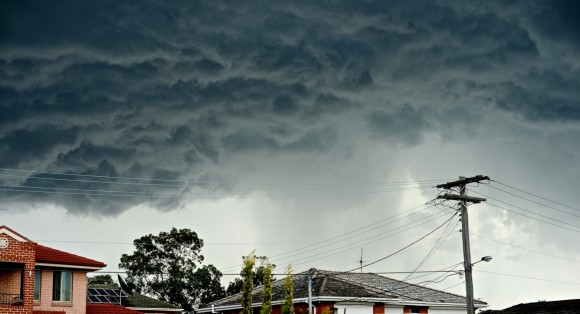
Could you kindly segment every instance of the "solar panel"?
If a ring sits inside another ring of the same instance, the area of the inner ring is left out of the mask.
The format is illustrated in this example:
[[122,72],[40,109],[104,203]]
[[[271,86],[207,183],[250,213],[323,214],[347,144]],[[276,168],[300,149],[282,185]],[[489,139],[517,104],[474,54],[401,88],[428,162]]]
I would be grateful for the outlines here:
[[123,291],[119,289],[97,288],[88,288],[87,291],[87,302],[92,303],[113,303],[118,304],[120,297],[127,297],[128,295]]

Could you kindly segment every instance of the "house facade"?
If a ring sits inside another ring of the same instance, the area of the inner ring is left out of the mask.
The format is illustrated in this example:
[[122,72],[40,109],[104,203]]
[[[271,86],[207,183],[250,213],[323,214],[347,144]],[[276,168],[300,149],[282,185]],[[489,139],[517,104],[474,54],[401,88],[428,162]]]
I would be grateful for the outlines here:
[[5,226],[0,226],[0,313],[5,314],[87,314],[87,273],[104,268],[105,264],[101,262],[37,244],[16,232]]
[[[312,269],[308,272],[297,274],[292,276],[294,288],[294,313],[299,314],[308,314],[308,273],[311,275],[313,314],[404,314],[409,313],[432,314],[457,314],[466,312],[466,298],[461,296],[404,282],[375,274],[334,272]],[[238,314],[241,310],[241,303],[242,295],[239,293],[200,307],[197,312],[204,313]],[[283,314],[283,303],[284,297],[283,280],[273,281],[272,294],[272,314]],[[253,294],[253,304],[254,314],[259,314],[261,305],[260,301],[263,287],[255,287]],[[475,301],[475,308],[482,308],[487,307],[487,303],[480,301]]]

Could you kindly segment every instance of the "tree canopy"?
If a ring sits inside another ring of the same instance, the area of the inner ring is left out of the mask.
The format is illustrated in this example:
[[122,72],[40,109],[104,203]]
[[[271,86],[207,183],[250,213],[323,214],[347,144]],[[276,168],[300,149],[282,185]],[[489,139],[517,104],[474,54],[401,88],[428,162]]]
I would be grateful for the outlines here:
[[88,286],[90,287],[103,286],[115,287],[119,287],[117,283],[115,282],[110,274],[98,274],[96,275],[87,277]]
[[[254,272],[252,272],[253,280],[253,286],[259,286],[265,284],[265,269],[264,265],[259,265],[261,266],[256,267]],[[229,282],[226,292],[227,296],[232,295],[242,292],[242,288],[243,282],[242,278],[238,277],[231,282]],[[272,275],[270,275],[273,282],[277,279]],[[271,264],[272,268],[275,268],[276,264]],[[239,274],[242,276],[242,273]]]
[[197,236],[196,232],[189,229],[180,229],[172,228],[170,232],[162,232],[157,235],[150,234],[134,240],[135,251],[131,254],[123,254],[120,259],[119,268],[127,270],[127,281],[134,284],[137,292],[146,294],[181,307],[187,312],[193,313],[194,309],[201,304],[205,304],[225,296],[225,291],[220,282],[222,273],[212,265],[200,266],[204,259],[200,252],[204,242]]

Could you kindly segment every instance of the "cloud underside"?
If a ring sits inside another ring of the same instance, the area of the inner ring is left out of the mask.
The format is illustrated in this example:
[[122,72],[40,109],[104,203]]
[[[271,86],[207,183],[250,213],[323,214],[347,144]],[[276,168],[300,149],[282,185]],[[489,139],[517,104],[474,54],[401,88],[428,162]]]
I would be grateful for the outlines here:
[[[263,3],[258,1],[235,5],[220,1],[142,4],[101,1],[92,3],[27,1],[0,4],[0,168],[104,176],[100,179],[86,180],[53,174],[23,174],[0,177],[5,186],[36,188],[36,192],[3,191],[3,197],[15,201],[48,201],[65,206],[71,212],[113,215],[144,201],[164,209],[179,208],[184,195],[210,191],[237,191],[226,179],[236,175],[236,160],[246,158],[275,160],[281,156],[328,157],[345,156],[359,138],[399,148],[420,146],[427,136],[437,135],[447,141],[455,141],[467,128],[475,135],[500,116],[503,124],[533,127],[539,125],[566,127],[580,119],[579,5],[572,1],[523,2],[449,5],[430,1],[411,5],[400,2]],[[215,186],[186,182],[185,178],[223,182]],[[120,177],[150,178],[137,186]],[[122,191],[125,196],[106,197],[109,190]],[[106,181],[104,177],[119,177],[112,182],[84,182]]]

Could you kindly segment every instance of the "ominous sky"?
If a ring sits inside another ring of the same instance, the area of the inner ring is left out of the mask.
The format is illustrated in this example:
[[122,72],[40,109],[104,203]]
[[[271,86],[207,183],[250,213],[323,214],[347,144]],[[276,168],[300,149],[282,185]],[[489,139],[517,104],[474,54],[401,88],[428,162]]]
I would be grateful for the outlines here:
[[[580,3],[576,1],[112,1],[20,1],[0,1],[0,222],[42,244],[105,261],[108,271],[117,271],[120,254],[132,252],[132,239],[176,227],[194,229],[205,241],[204,258],[224,271],[225,284],[238,272],[242,256],[257,248],[257,254],[270,256],[280,272],[290,261],[297,272],[313,267],[330,270],[348,270],[358,267],[362,248],[365,264],[381,259],[434,230],[452,216],[454,208],[421,206],[441,192],[432,186],[461,176],[488,175],[494,181],[470,186],[470,196],[488,197],[489,203],[469,207],[473,260],[491,254],[493,262],[474,265],[475,294],[496,309],[531,301],[580,298],[580,212],[578,186],[580,175]],[[430,254],[419,270],[441,270],[463,261],[459,228],[456,218],[407,250],[364,269],[371,272],[413,271]],[[456,274],[443,279],[437,274],[408,280],[464,295],[463,279]],[[389,275],[400,280],[407,275]]]

